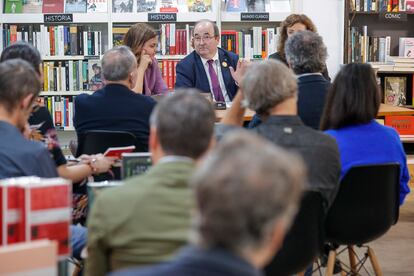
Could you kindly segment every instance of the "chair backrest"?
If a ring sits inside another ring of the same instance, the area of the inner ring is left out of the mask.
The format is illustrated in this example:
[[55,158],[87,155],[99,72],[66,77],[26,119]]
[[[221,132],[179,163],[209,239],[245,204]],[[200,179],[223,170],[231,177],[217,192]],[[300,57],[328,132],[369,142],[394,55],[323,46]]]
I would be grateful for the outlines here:
[[82,154],[92,154],[103,153],[110,147],[118,147],[134,145],[136,146],[135,151],[138,152],[143,151],[147,151],[143,146],[139,144],[134,134],[124,131],[118,131],[96,130],[90,130],[83,133],[78,136],[78,141],[77,156],[80,156]]
[[391,226],[397,222],[399,213],[400,167],[398,163],[388,163],[384,164],[368,165],[352,167],[344,177],[340,184],[338,193],[327,215],[325,226],[326,236],[328,241],[333,242],[339,245],[344,244],[363,244],[373,240],[384,234]]
[[276,275],[281,276],[288,275],[292,275],[302,271],[316,259],[322,249],[324,238],[324,220],[325,212],[323,206],[323,199],[320,193],[315,191],[307,191],[303,195],[298,213],[296,216],[291,228],[286,236],[282,247],[269,264],[265,268],[265,275],[271,276]]

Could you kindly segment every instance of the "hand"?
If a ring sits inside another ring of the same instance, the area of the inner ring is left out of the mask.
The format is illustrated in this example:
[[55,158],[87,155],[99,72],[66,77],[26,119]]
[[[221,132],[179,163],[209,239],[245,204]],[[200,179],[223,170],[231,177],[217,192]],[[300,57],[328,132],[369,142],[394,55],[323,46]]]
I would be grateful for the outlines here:
[[110,157],[106,157],[101,154],[96,154],[98,155],[93,155],[91,156],[92,158],[90,162],[90,164],[93,169],[94,173],[98,174],[106,172],[110,169],[116,159],[117,158]]
[[250,63],[248,60],[240,58],[238,61],[236,70],[235,72],[233,67],[230,67],[230,72],[236,84],[236,85],[240,86],[239,84],[241,83],[244,77],[246,70]]
[[144,50],[142,50],[139,63],[137,67],[143,70],[146,70],[151,63],[152,63],[152,59],[150,55],[146,54],[146,51]]

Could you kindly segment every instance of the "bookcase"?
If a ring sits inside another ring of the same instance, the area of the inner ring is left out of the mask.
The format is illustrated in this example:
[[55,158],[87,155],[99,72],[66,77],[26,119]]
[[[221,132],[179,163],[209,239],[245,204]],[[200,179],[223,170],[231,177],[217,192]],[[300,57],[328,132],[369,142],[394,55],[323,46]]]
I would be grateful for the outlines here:
[[[413,106],[414,76],[414,1],[410,0],[345,0],[344,33],[344,63],[355,62],[370,62],[377,71],[378,80],[381,86],[383,93],[383,102],[388,104]],[[394,94],[393,90],[399,90]]]
[[0,50],[14,41],[26,40],[38,47],[44,61],[43,70],[45,76],[43,89],[41,93],[42,101],[50,110],[58,130],[73,130],[72,118],[74,97],[82,93],[91,93],[98,88],[91,85],[92,78],[97,74],[94,70],[99,67],[99,60],[104,52],[112,47],[121,43],[124,35],[133,23],[146,22],[159,32],[159,47],[157,56],[163,76],[170,90],[174,89],[176,63],[192,51],[190,43],[194,22],[204,18],[214,21],[222,31],[222,47],[235,52],[242,57],[264,58],[276,51],[277,28],[282,20],[291,13],[297,10],[297,0],[23,0],[2,0],[0,4],[0,21],[1,27]]

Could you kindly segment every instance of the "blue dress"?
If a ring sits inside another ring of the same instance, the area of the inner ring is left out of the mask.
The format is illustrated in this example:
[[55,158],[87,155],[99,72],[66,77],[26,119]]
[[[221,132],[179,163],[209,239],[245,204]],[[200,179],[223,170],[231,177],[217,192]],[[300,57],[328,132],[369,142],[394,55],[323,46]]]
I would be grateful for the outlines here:
[[380,124],[373,120],[369,123],[344,127],[340,129],[333,129],[324,131],[336,139],[339,148],[341,163],[341,180],[352,166],[397,162],[400,164],[400,205],[403,204],[405,197],[410,191],[408,186],[409,176],[405,154],[398,134],[394,129]]

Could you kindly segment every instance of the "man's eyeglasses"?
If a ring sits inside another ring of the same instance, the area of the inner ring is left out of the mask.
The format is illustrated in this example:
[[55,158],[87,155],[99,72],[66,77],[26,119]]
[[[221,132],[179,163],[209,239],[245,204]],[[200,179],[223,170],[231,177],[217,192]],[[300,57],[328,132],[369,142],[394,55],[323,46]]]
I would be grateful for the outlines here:
[[198,42],[205,41],[203,42],[208,42],[216,36],[204,35],[202,36],[194,36],[194,41]]

